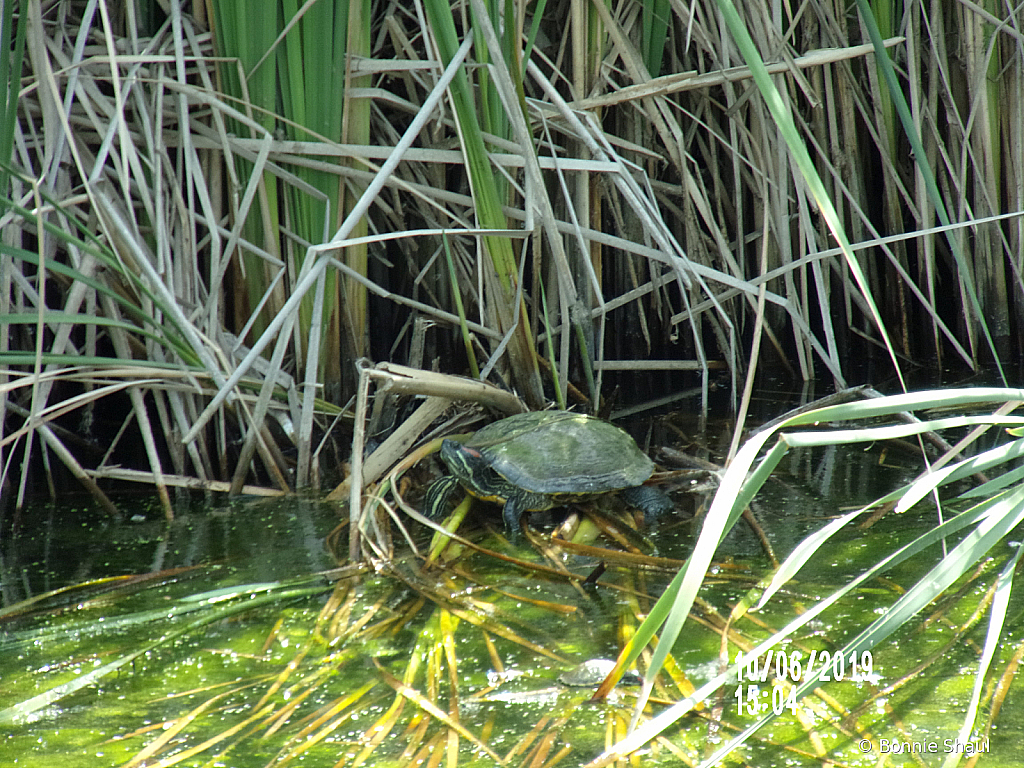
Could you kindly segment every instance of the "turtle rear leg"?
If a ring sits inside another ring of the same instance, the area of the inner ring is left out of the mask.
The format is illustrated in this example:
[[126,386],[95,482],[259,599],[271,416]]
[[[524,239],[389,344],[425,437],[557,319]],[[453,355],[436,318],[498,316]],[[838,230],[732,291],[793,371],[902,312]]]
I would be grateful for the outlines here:
[[628,504],[644,512],[646,519],[652,520],[674,510],[675,506],[668,494],[656,487],[642,485],[622,490],[620,495]]

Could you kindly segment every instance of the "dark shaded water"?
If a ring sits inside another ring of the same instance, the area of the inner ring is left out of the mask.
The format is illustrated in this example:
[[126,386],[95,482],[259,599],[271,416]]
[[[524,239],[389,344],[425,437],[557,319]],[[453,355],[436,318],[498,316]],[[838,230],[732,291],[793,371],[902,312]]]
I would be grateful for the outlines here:
[[16,534],[8,524],[0,542],[0,576],[4,605],[86,580],[213,564],[225,567],[245,580],[271,580],[332,567],[335,563],[322,544],[325,534],[337,524],[340,510],[301,498],[229,500],[223,497],[196,498],[179,504],[174,522],[167,523],[155,497],[137,496],[116,499],[126,521],[115,524],[102,515],[88,497],[36,503],[24,510]]

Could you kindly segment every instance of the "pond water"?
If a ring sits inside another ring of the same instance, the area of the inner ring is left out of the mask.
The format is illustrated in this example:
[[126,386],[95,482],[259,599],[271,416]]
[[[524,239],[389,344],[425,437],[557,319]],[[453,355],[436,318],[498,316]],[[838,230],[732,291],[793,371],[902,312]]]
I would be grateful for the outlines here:
[[[0,718],[6,721],[0,749],[6,766],[170,765],[395,765],[584,765],[626,732],[637,688],[622,685],[607,702],[587,703],[591,690],[561,686],[557,678],[580,660],[615,656],[675,573],[673,565],[629,568],[610,560],[595,586],[581,581],[599,569],[599,558],[507,543],[494,508],[477,507],[465,532],[482,545],[524,561],[519,565],[467,551],[442,570],[425,570],[420,559],[403,555],[391,569],[340,569],[324,541],[343,513],[339,507],[307,498],[182,501],[176,521],[168,526],[151,498],[119,498],[132,521],[107,523],[85,499],[35,504],[24,511],[18,531],[5,527],[0,545]],[[823,658],[879,615],[942,556],[932,550],[852,592],[774,656],[772,675],[754,690],[749,680],[737,682],[647,748],[642,765],[693,765],[753,721],[752,704],[782,712],[733,758],[758,766],[821,765],[826,758],[848,765],[940,765],[948,757],[970,699],[987,620],[980,606],[1013,548],[1007,545],[954,587],[954,597],[926,611],[859,662],[870,662],[790,708],[784,663]],[[934,525],[934,506],[918,510],[884,517],[869,529],[847,528],[763,610],[724,628],[730,611],[771,569],[763,541],[751,524],[741,522],[725,540],[686,630],[655,687],[650,715],[720,673],[724,631],[730,659],[888,553]],[[780,559],[829,520],[909,480],[919,469],[915,455],[873,447],[791,451],[751,508],[757,523]],[[1004,636],[982,693],[982,725],[997,708],[994,728],[970,735],[984,765],[1017,765],[1024,724],[1013,674],[1022,648],[1024,602],[1012,594]],[[685,516],[661,520],[647,534],[660,558],[686,559],[699,523]],[[419,531],[417,541],[422,550],[430,537]]]

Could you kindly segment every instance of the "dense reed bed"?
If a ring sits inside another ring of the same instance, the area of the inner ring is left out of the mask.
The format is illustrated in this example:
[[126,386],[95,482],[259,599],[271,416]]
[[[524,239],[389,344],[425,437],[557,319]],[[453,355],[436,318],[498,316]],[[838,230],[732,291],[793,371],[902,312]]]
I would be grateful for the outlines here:
[[[332,427],[356,388],[356,360],[367,357],[474,375],[512,387],[534,408],[549,399],[598,407],[610,372],[644,370],[645,397],[696,385],[706,394],[711,370],[724,370],[736,398],[759,364],[845,385],[851,361],[875,352],[905,366],[949,361],[970,366],[1012,353],[1020,330],[1021,88],[1019,19],[963,4],[875,5],[869,15],[819,3],[773,17],[762,6],[652,4],[372,3],[288,3],[257,15],[244,4],[6,3],[3,14],[5,103],[2,322],[4,484],[25,491],[30,457],[56,458],[99,496],[95,479],[141,472],[165,494],[168,484],[298,487],[323,484],[320,458],[335,468],[349,439]],[[880,49],[896,64],[887,79]],[[96,410],[109,397],[121,407]]]

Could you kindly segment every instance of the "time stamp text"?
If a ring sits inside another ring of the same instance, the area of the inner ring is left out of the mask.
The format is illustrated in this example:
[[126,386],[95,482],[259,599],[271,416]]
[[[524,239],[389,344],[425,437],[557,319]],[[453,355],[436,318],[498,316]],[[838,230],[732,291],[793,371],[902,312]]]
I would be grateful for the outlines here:
[[770,711],[781,715],[786,709],[794,713],[798,706],[794,686],[784,687],[773,683],[783,681],[798,684],[815,678],[822,682],[839,681],[864,682],[874,679],[873,658],[870,651],[848,654],[813,651],[808,654],[799,651],[783,652],[770,651],[762,658],[756,657],[749,660],[739,668],[738,685],[736,690],[737,714],[762,715]]
[[[872,653],[868,651],[847,654],[813,651],[809,654],[798,651],[785,652],[769,651],[762,657],[750,658],[739,667],[735,697],[738,715],[762,716],[771,713],[779,715],[785,711],[796,712],[799,704],[795,694],[798,684],[814,679],[820,682],[877,682],[878,678],[874,671]],[[859,750],[865,754],[877,749],[879,754],[894,753],[920,754],[941,752],[971,755],[991,751],[988,737],[978,740],[962,742],[956,739],[947,739],[943,741],[902,741],[881,739],[876,747],[868,738],[857,743]]]

